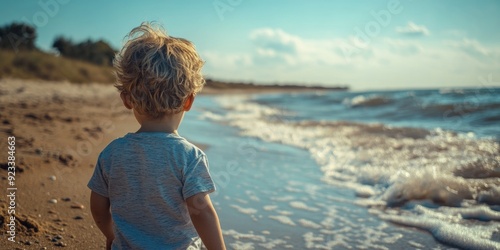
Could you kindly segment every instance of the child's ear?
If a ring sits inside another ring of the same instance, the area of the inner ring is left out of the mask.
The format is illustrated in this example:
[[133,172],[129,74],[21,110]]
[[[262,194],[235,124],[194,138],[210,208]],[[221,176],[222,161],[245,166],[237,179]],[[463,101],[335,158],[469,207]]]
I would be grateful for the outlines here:
[[194,95],[193,93],[189,95],[186,100],[184,104],[184,111],[189,111],[191,108],[194,101],[195,96]]
[[123,91],[120,94],[120,96],[124,105],[127,109],[131,109],[134,107],[131,104],[130,95],[127,93]]

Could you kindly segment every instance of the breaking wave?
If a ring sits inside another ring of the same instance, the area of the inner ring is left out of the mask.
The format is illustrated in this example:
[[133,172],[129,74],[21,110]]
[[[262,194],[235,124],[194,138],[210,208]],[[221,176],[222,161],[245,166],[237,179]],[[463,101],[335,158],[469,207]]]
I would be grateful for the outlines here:
[[[492,247],[500,248],[499,239],[491,239],[498,225],[475,223],[469,221],[500,221],[500,150],[499,143],[490,137],[478,137],[473,133],[463,133],[437,128],[404,127],[385,124],[321,119],[297,119],[298,108],[292,111],[293,105],[286,106],[290,109],[276,108],[268,103],[263,104],[251,97],[239,97],[222,97],[217,100],[228,112],[224,114],[213,114],[206,110],[205,118],[231,125],[240,129],[242,135],[256,137],[266,141],[275,142],[294,146],[308,150],[311,156],[319,165],[323,173],[323,182],[353,189],[359,200],[359,204],[367,207],[382,218],[395,222],[428,230],[439,240],[464,248],[474,247],[488,249]],[[349,105],[384,105],[395,102],[377,96],[367,98],[358,96],[349,99]],[[283,99],[279,107],[284,104]]]

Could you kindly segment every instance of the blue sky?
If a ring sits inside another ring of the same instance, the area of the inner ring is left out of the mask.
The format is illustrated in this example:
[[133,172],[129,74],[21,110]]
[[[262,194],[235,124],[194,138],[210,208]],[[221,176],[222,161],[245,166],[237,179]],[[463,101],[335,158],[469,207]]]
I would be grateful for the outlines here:
[[374,1],[309,1],[279,0],[273,1],[257,0],[163,1],[111,1],[42,0],[38,1],[4,1],[0,10],[0,26],[15,21],[26,21],[38,28],[37,46],[49,51],[55,35],[65,35],[77,41],[89,38],[106,40],[116,48],[122,46],[124,35],[143,21],[159,21],[171,35],[186,38],[194,42],[206,63],[204,70],[205,75],[216,79],[265,83],[346,84],[355,89],[420,88],[479,86],[483,83],[478,78],[493,79],[487,85],[500,85],[500,1],[491,0],[477,1],[386,0]]

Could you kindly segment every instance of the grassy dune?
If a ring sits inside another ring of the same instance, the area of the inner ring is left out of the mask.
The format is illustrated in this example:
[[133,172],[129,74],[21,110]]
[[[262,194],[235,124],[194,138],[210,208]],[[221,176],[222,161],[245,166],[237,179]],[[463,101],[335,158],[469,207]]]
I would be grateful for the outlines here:
[[67,81],[77,83],[97,82],[100,83],[110,83],[114,82],[114,75],[111,67],[105,66],[100,66],[76,60],[50,54],[39,51],[18,51],[16,54],[14,51],[0,50],[0,78],[37,79],[55,81]]

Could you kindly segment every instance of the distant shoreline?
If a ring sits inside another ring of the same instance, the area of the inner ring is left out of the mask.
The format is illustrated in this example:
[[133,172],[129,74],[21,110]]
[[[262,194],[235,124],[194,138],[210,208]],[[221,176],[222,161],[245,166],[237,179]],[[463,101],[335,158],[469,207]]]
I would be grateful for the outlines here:
[[315,85],[311,86],[301,85],[277,85],[279,84],[268,85],[248,83],[234,83],[218,81],[210,79],[207,79],[204,88],[200,94],[247,94],[277,92],[291,92],[314,91],[347,91],[350,89],[348,87],[338,86],[326,87],[328,86],[319,86]]

